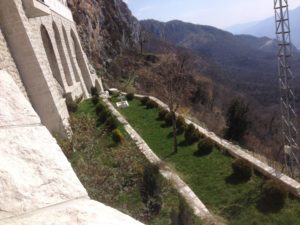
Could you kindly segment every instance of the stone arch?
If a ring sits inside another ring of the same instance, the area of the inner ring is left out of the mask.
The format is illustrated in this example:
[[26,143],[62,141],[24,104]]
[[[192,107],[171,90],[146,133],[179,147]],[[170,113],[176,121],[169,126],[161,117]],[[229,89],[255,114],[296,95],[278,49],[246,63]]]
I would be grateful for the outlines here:
[[89,92],[91,89],[92,86],[93,88],[93,83],[91,79],[91,77],[88,66],[86,63],[86,61],[82,51],[80,43],[77,38],[77,37],[72,29],[71,31],[71,35],[73,43],[73,45],[76,55],[76,59],[81,71],[82,76],[86,86]]
[[61,60],[62,65],[65,75],[66,81],[69,87],[73,85],[73,82],[71,74],[67,61],[63,48],[62,42],[58,28],[55,22],[52,23],[54,33],[57,46],[58,50]]
[[63,83],[63,79],[60,72],[59,67],[52,43],[48,32],[44,25],[41,25],[41,35],[44,47],[48,60],[53,76],[57,81],[60,85],[63,90],[64,85]]
[[71,49],[71,48],[67,34],[66,30],[65,29],[63,25],[62,28],[64,37],[67,47],[68,52],[70,57],[71,63],[74,73],[76,82],[80,82],[80,77],[78,69],[76,66],[74,59]]

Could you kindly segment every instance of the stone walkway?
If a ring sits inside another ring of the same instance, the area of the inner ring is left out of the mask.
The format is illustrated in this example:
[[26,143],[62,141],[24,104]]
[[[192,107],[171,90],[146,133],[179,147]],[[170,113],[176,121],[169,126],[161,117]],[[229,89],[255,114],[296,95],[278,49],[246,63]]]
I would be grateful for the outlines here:
[[158,157],[150,148],[147,144],[142,138],[131,126],[127,121],[112,104],[106,99],[102,100],[106,103],[110,110],[124,126],[125,130],[130,136],[136,144],[140,150],[152,164],[158,165],[160,169],[160,173],[168,180],[170,181],[194,211],[195,215],[206,221],[211,221],[210,224],[220,225],[222,223],[211,222],[215,220],[204,204],[200,200],[187,184]]

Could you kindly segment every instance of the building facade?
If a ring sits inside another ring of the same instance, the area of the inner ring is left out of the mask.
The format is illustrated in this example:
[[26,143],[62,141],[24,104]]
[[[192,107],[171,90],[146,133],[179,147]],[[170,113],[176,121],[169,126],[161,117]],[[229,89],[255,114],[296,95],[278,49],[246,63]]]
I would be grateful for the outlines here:
[[66,99],[69,98],[75,100],[81,97],[88,98],[91,87],[95,86],[98,87],[99,91],[103,91],[101,80],[97,77],[87,59],[82,49],[71,12],[67,6],[66,0],[0,0],[0,70],[5,70],[9,72],[21,90],[31,103],[33,107],[40,117],[43,124],[48,128],[50,132],[66,136],[68,128],[68,120],[69,116],[66,105]]

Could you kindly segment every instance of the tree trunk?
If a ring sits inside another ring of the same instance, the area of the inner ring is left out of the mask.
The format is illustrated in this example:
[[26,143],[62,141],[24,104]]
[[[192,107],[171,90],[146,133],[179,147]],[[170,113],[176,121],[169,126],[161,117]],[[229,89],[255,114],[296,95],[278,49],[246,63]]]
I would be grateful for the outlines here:
[[178,149],[177,142],[177,132],[176,117],[176,113],[172,111],[171,114],[172,114],[172,118],[173,134],[173,149],[174,153],[177,153]]

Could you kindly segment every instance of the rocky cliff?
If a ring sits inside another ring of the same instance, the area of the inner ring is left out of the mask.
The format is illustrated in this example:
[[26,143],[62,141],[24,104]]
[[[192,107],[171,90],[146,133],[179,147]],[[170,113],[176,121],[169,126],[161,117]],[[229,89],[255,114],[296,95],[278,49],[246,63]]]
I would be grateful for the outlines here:
[[80,35],[83,47],[90,60],[92,60],[96,68],[100,68],[100,64],[104,64],[104,63],[120,53],[124,47],[136,47],[138,41],[140,26],[138,20],[134,17],[132,15],[126,4],[121,0],[68,0],[68,5],[72,10],[74,19],[77,24],[77,28]]

